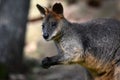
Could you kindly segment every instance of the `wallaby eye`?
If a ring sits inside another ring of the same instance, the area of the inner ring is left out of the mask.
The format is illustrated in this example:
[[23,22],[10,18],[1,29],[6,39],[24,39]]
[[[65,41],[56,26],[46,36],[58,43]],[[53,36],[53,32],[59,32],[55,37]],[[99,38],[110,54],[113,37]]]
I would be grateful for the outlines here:
[[56,26],[58,24],[56,22],[52,22],[52,26]]
[[45,26],[42,24],[42,25],[43,30]]

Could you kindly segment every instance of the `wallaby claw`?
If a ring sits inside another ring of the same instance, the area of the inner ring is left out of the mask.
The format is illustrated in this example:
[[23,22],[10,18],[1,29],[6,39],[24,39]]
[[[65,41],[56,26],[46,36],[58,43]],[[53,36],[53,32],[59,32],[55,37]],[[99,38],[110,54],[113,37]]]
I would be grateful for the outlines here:
[[48,68],[52,65],[50,65],[51,62],[49,61],[51,61],[49,57],[47,57],[43,59],[41,65],[42,67],[47,69]]

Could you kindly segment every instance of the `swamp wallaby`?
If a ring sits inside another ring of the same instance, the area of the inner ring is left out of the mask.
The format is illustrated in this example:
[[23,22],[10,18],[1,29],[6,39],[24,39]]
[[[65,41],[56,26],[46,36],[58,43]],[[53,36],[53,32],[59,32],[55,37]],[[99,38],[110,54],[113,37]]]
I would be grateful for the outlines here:
[[76,23],[72,23],[65,19],[65,18],[63,14],[63,6],[60,4],[62,3],[58,3],[54,4],[51,10],[46,8],[39,5],[37,5],[37,7],[41,13],[42,14],[45,16],[44,19],[42,26],[43,36],[45,40],[50,41],[48,40],[53,40],[58,50],[58,54],[56,56],[43,58],[42,65],[44,68],[48,68],[53,65],[73,63],[78,63],[85,67],[89,70],[94,73],[96,73],[96,77],[97,76],[101,77],[98,79],[103,80],[120,80],[120,21],[112,19],[97,19],[84,23],[79,23],[81,24]]

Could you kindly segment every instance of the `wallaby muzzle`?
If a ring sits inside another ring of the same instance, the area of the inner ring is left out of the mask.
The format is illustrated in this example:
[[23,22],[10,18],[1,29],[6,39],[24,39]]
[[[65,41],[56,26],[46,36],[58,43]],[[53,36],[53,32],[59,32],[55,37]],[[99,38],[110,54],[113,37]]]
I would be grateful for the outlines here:
[[43,35],[44,39],[48,39],[49,38],[49,34],[48,33],[44,33]]

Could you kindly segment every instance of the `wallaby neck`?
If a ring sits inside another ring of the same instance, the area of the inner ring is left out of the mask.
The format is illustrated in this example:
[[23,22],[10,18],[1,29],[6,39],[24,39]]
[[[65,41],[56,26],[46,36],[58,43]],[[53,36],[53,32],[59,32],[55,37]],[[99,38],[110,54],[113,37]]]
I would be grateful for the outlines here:
[[69,28],[72,23],[67,20],[68,19],[63,18],[61,21],[61,26],[63,26],[63,28]]
[[65,34],[63,35],[68,34],[67,32],[71,29],[72,23],[68,21],[68,20],[64,18],[64,19],[61,20],[61,24],[62,28],[61,30],[62,34]]
[[55,42],[60,40],[67,34],[69,33],[67,33],[70,28],[71,23],[67,20],[64,18],[60,20],[58,24],[57,30],[59,31],[57,35],[57,38],[54,40]]

